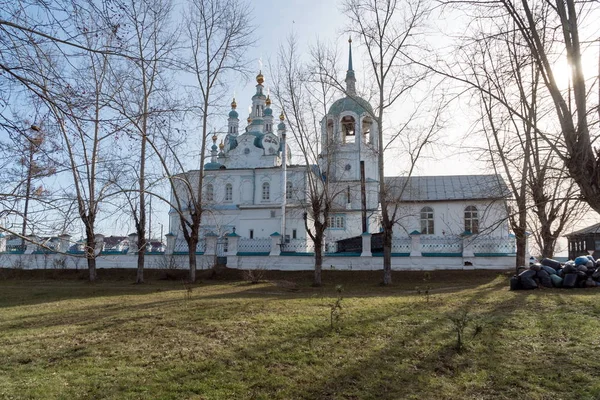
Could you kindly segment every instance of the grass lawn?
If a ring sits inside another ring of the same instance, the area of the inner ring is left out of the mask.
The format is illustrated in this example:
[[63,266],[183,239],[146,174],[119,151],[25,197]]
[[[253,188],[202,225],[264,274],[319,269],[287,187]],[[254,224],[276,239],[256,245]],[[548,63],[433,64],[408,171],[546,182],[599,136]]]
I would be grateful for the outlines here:
[[[392,287],[377,286],[382,273],[324,271],[324,288],[310,288],[310,272],[267,274],[268,282],[252,285],[237,279],[238,273],[226,272],[224,278],[202,282],[187,290],[181,281],[152,280],[145,285],[132,285],[133,277],[119,281],[104,277],[94,285],[78,279],[43,280],[34,275],[0,280],[0,399],[440,399],[600,399],[600,289],[508,291],[508,275],[484,271],[431,272],[431,280],[424,282],[424,272],[394,273]],[[456,351],[456,324],[450,320],[466,310],[468,322],[465,331],[465,349]],[[343,285],[341,314],[331,329],[331,312],[338,284]],[[431,287],[429,296],[414,289]]]

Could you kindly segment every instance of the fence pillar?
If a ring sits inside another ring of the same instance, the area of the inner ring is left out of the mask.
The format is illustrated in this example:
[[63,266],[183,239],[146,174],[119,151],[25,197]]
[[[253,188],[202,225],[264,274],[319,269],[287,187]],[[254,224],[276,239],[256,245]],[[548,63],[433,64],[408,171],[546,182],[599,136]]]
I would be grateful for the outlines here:
[[371,247],[371,234],[367,232],[366,232],[361,235],[362,237],[362,250],[361,257],[370,257],[372,256]]
[[464,232],[462,236],[462,247],[463,251],[462,252],[463,258],[470,258],[474,257],[473,242],[473,238],[471,233]]
[[212,232],[210,232],[205,235],[205,250],[204,255],[214,256],[216,255],[217,245],[217,240],[218,238],[216,234]]
[[165,255],[171,255],[174,253],[176,237],[173,233],[168,233],[164,236],[166,236],[166,242]]
[[32,254],[37,250],[38,244],[37,246],[38,239],[36,235],[28,235],[27,237],[28,241],[26,243],[26,248],[24,252],[24,254]]
[[137,233],[132,233],[128,235],[129,241],[129,247],[127,253],[127,254],[134,255],[138,252],[138,237]]
[[68,251],[70,247],[70,243],[71,235],[64,233],[66,234],[63,234],[59,235],[59,243],[57,251],[65,253],[68,252]]
[[227,235],[228,242],[228,246],[226,256],[233,256],[237,255],[239,246],[239,240],[240,236],[234,232]]
[[271,250],[269,255],[272,256],[279,256],[281,253],[281,236],[282,235],[277,232],[274,233],[270,235],[271,239]]
[[6,249],[7,244],[7,240],[5,235],[1,233],[0,234],[0,253],[5,252],[6,252],[7,248]]
[[421,257],[422,255],[421,239],[420,232],[416,231],[411,232],[410,235],[411,242],[410,253],[410,257]]
[[104,249],[104,235],[100,234],[95,234],[94,239],[95,237],[95,255],[97,255],[101,254]]

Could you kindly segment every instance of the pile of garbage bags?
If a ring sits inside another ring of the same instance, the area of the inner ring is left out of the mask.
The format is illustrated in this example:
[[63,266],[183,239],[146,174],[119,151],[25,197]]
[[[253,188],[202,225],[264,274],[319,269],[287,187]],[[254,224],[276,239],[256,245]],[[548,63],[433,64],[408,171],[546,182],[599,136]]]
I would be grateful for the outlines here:
[[542,259],[540,263],[532,263],[527,270],[525,267],[520,268],[517,275],[513,276],[510,280],[510,290],[526,290],[535,289],[539,287],[576,288],[583,288],[600,286],[600,258],[596,261],[590,256],[580,256],[574,260],[570,260],[563,264],[553,259]]

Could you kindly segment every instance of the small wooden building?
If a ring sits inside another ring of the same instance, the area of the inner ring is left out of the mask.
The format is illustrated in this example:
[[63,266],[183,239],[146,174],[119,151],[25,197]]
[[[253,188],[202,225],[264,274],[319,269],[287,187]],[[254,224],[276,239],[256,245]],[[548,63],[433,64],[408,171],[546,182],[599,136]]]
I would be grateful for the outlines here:
[[568,249],[569,259],[573,260],[577,257],[583,255],[589,255],[591,251],[592,256],[596,259],[600,256],[600,223],[588,227],[571,233],[566,235],[568,242]]

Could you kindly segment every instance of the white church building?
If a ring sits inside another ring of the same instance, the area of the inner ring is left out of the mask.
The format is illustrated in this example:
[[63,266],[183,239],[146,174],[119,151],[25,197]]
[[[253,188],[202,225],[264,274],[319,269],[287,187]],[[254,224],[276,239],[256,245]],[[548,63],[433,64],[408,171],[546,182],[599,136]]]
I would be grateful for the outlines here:
[[[293,264],[298,268],[311,269],[311,258],[295,259],[289,256],[309,255],[314,248],[305,230],[313,224],[306,212],[308,199],[308,178],[310,173],[325,185],[335,186],[336,199],[331,209],[326,238],[326,257],[334,257],[339,264],[344,257],[361,256],[361,264],[374,269],[380,262],[380,210],[378,191],[380,179],[377,166],[378,126],[372,118],[373,111],[370,104],[356,95],[352,56],[350,48],[346,96],[334,102],[321,122],[321,139],[318,165],[306,165],[303,157],[291,153],[284,116],[274,117],[269,96],[265,94],[264,77],[260,72],[256,79],[256,92],[252,97],[252,109],[245,123],[241,123],[234,98],[228,117],[228,133],[220,140],[214,135],[210,160],[201,171],[188,171],[191,182],[198,173],[204,173],[203,201],[206,207],[202,220],[201,235],[206,239],[218,238],[223,245],[219,251],[239,267],[250,266],[262,257],[261,263],[283,269]],[[412,265],[439,265],[445,263],[460,267],[471,265],[509,267],[514,265],[515,245],[508,229],[506,201],[510,194],[502,178],[496,175],[465,175],[461,176],[439,176],[385,177],[388,189],[398,208],[399,219],[394,231],[393,249],[394,269]],[[171,237],[175,240],[175,253],[187,251],[176,210],[170,212]],[[207,242],[202,240],[196,252],[207,252]]]

